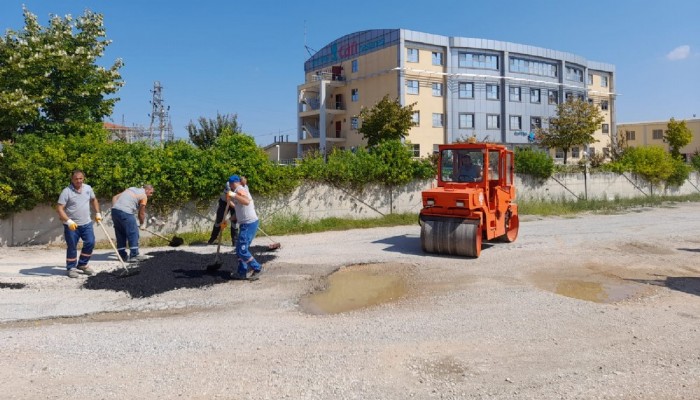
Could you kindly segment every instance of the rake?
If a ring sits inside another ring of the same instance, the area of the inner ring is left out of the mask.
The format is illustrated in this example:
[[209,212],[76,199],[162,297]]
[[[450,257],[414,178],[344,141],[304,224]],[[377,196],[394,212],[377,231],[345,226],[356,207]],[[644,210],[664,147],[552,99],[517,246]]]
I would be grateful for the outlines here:
[[177,247],[183,244],[184,243],[184,239],[180,237],[176,236],[175,236],[171,239],[168,238],[162,235],[152,231],[146,228],[142,228],[144,231],[163,239],[169,241],[169,246],[172,247]]

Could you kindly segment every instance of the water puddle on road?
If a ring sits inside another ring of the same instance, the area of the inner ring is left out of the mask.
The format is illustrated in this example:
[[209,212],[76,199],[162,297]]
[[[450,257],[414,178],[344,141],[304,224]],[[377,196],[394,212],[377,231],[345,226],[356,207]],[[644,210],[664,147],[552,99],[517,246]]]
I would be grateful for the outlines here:
[[582,273],[578,274],[571,270],[569,274],[559,273],[538,273],[533,278],[535,285],[540,288],[560,295],[581,300],[599,303],[615,303],[644,295],[648,288],[644,285],[605,274],[591,273],[586,274]]
[[615,303],[629,298],[637,294],[640,290],[639,285],[631,283],[619,282],[599,282],[572,280],[563,280],[555,284],[554,292],[560,295],[583,300],[599,303]]
[[328,277],[327,288],[320,292],[313,293],[301,299],[300,304],[305,311],[312,314],[336,314],[398,300],[406,295],[408,290],[407,279],[401,271],[378,264],[371,264],[345,267],[332,274]]

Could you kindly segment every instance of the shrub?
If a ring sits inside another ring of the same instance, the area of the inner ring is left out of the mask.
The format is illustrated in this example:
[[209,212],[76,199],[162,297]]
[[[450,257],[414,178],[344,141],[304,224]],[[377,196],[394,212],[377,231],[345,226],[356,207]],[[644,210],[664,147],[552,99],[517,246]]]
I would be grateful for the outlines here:
[[545,180],[551,177],[554,171],[554,161],[545,151],[536,151],[529,148],[515,148],[515,172],[519,174],[524,174],[529,175],[538,179]]

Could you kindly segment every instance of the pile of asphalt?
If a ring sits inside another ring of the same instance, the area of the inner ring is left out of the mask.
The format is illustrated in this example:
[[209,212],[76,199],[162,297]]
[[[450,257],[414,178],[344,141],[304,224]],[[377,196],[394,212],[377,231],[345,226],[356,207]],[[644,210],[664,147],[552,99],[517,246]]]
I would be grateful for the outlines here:
[[[174,250],[151,252],[147,255],[152,257],[136,264],[127,264],[128,274],[121,266],[117,269],[109,271],[104,271],[88,278],[82,287],[92,290],[101,290],[122,291],[127,293],[133,298],[143,298],[181,288],[199,288],[213,285],[228,282],[231,272],[237,268],[237,257],[230,252],[219,254],[219,262],[222,267],[215,271],[208,271],[207,267],[216,264],[215,254],[205,254],[190,252],[183,249]],[[264,264],[275,259],[276,255],[265,246],[253,246],[249,249],[259,263]]]
[[0,289],[6,288],[7,289],[21,289],[25,287],[27,285],[20,283],[10,283],[0,282]]

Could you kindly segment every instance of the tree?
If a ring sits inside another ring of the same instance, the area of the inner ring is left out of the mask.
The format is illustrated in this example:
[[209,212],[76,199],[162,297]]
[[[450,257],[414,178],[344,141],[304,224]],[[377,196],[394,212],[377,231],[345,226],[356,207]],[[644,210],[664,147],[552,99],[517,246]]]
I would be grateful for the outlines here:
[[575,146],[581,146],[590,144],[596,141],[593,137],[593,133],[599,128],[604,119],[596,106],[580,99],[570,99],[565,102],[557,105],[557,116],[551,119],[548,130],[542,129],[538,129],[537,134],[540,144],[545,147],[557,149],[562,149],[564,153],[564,164],[566,164],[569,150]]
[[0,140],[13,139],[18,135],[26,133],[46,134],[82,134],[100,124],[105,116],[111,115],[118,98],[107,98],[107,96],[116,93],[123,84],[119,70],[124,65],[119,59],[108,69],[96,64],[97,59],[103,56],[105,49],[112,41],[106,39],[102,15],[86,10],[83,16],[73,19],[69,14],[63,18],[52,16],[48,27],[44,28],[38,23],[36,15],[24,8],[25,29],[19,32],[8,30],[0,42]]
[[693,135],[690,129],[686,125],[685,121],[676,122],[674,118],[671,118],[667,126],[667,130],[664,136],[664,139],[669,145],[671,155],[676,159],[681,159],[680,149],[689,144],[692,140]]
[[222,136],[237,134],[242,133],[242,127],[237,120],[237,114],[230,115],[228,114],[223,115],[217,112],[216,119],[207,119],[201,116],[198,120],[199,126],[198,128],[191,120],[186,127],[191,142],[198,147],[202,149],[206,149],[212,147],[218,138]]
[[362,123],[359,131],[368,142],[368,147],[373,147],[384,141],[391,140],[401,140],[405,138],[413,125],[413,108],[416,103],[403,107],[398,100],[390,100],[388,95],[385,95],[374,107],[370,108],[363,107],[360,113]]

